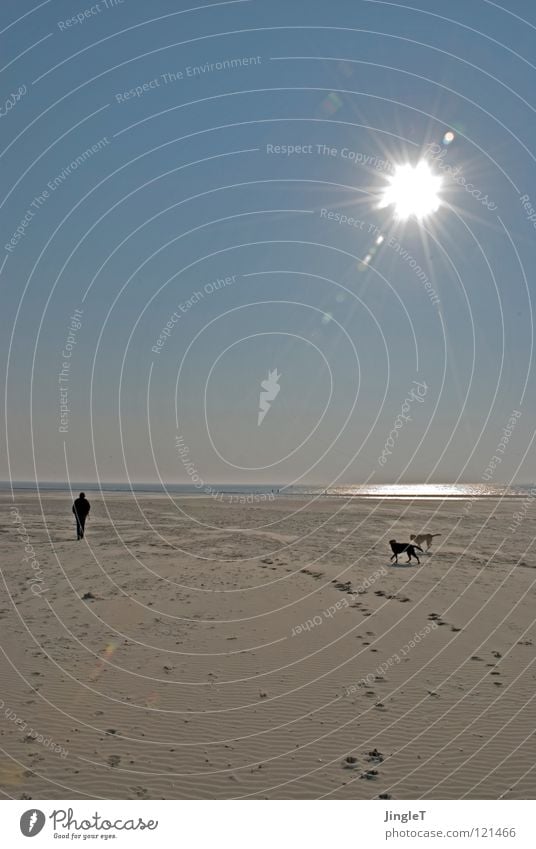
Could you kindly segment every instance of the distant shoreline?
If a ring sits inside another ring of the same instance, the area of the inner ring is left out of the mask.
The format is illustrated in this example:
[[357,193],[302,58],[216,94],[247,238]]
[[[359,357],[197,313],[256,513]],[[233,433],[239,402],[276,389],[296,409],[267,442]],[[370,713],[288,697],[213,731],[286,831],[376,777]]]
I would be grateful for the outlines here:
[[362,492],[355,486],[342,486],[325,489],[321,487],[295,487],[254,485],[212,484],[210,492],[185,484],[134,484],[104,483],[100,485],[93,483],[44,482],[40,484],[17,481],[12,484],[0,480],[0,493],[36,494],[41,493],[70,496],[83,490],[87,492],[118,496],[130,494],[149,497],[175,497],[219,500],[215,495],[221,496],[222,504],[225,497],[236,500],[243,497],[255,497],[260,500],[301,499],[337,498],[365,501],[427,501],[514,500],[525,498],[534,485],[530,484],[503,486],[490,486],[479,484],[423,484],[407,485],[387,484],[364,487]]

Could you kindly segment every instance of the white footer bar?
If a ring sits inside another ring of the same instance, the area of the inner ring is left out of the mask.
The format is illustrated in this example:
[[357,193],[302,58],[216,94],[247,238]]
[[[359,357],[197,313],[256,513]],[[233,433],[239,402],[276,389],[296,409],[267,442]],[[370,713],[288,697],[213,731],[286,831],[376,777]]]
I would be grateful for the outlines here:
[[100,801],[11,800],[2,802],[2,845],[7,847],[32,846],[36,848],[71,844],[86,845],[175,847],[231,849],[330,849],[334,846],[354,848],[399,847],[426,849],[433,847],[461,849],[483,846],[507,849],[534,849],[536,845],[536,830],[532,823],[535,802],[506,800],[458,801],[258,801],[173,801],[151,800],[127,801],[120,800]]

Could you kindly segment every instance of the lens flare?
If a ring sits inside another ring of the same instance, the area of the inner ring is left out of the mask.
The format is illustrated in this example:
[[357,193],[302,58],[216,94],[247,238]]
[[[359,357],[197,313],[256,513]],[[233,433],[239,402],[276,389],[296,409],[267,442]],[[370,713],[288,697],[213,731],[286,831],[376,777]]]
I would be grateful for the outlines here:
[[433,173],[427,161],[422,160],[415,166],[408,164],[401,165],[396,168],[394,175],[388,178],[389,185],[385,189],[379,207],[393,206],[395,215],[399,219],[404,220],[413,217],[419,220],[436,211],[440,205],[440,200],[438,193],[442,183],[442,178]]
[[335,92],[331,92],[320,104],[320,109],[324,114],[328,115],[332,115],[336,113],[342,106],[343,102],[339,96]]

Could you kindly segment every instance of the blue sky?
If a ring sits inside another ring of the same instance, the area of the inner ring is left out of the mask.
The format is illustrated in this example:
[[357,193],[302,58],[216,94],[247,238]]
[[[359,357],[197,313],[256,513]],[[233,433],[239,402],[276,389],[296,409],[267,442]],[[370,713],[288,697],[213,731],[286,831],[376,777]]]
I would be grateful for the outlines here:
[[[280,2],[276,0],[211,4],[170,3],[9,2],[0,11],[2,143],[1,352],[6,393],[9,464],[3,443],[1,478],[189,482],[189,473],[175,445],[178,433],[201,480],[242,482],[480,481],[513,412],[520,412],[493,481],[535,481],[532,348],[535,242],[530,203],[536,208],[534,8],[530,2],[437,2]],[[456,133],[441,162],[463,177],[475,194],[445,175],[440,209],[424,221],[398,222],[377,203],[392,167],[438,149],[447,130]],[[415,381],[427,387],[425,397],[414,402],[385,465],[377,461]],[[275,368],[281,389],[258,427],[260,385]],[[384,240],[365,267],[362,263],[380,233]],[[327,215],[329,211],[355,219],[350,225]]]

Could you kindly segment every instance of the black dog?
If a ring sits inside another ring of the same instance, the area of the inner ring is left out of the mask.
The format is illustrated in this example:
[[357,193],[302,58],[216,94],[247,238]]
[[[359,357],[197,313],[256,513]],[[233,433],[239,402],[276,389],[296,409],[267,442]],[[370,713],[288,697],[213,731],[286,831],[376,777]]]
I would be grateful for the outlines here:
[[422,552],[424,551],[420,546],[409,543],[400,543],[393,539],[389,541],[390,546],[393,552],[393,554],[390,560],[394,560],[398,565],[398,554],[406,552],[408,556],[408,562],[411,562],[412,557],[416,558],[418,564],[420,565],[420,561],[416,553],[415,548]]

